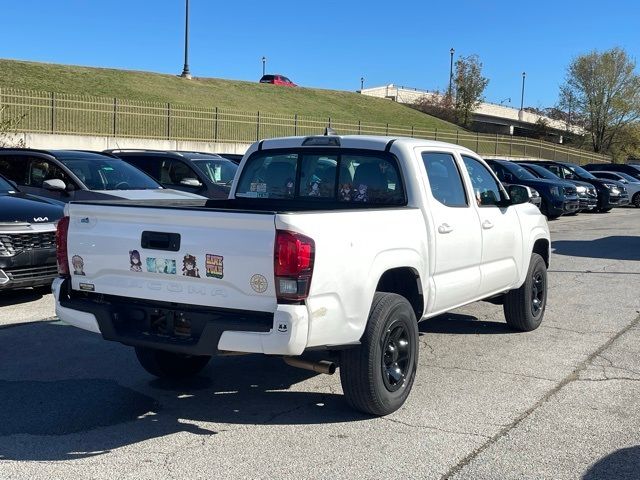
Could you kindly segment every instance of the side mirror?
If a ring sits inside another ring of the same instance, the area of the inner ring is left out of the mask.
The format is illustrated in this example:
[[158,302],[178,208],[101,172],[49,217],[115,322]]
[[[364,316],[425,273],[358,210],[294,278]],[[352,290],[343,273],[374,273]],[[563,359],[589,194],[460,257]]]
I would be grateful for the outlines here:
[[508,193],[511,201],[509,202],[514,205],[530,202],[530,194],[529,190],[526,186],[518,185],[510,185],[508,188]]
[[67,187],[63,180],[57,179],[51,179],[49,180],[45,180],[42,185],[45,189],[53,191],[65,191]]
[[202,185],[200,181],[194,178],[184,178],[180,181],[180,185],[190,187],[201,187]]

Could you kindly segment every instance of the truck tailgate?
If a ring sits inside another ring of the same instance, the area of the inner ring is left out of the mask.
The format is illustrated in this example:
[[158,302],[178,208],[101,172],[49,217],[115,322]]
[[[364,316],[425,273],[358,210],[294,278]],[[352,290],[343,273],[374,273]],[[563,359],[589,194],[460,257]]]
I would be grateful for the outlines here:
[[253,311],[274,312],[277,305],[273,279],[273,264],[275,229],[275,214],[271,212],[262,213],[227,211],[77,204],[69,204],[68,257],[73,289],[141,299]]

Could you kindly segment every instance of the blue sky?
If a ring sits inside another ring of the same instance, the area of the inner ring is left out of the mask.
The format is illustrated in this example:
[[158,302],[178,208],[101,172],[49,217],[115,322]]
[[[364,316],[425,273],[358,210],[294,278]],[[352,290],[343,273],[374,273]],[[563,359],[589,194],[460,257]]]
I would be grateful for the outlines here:
[[[449,51],[452,46],[458,55],[478,54],[484,65],[484,74],[491,80],[484,96],[488,101],[499,102],[510,97],[512,106],[519,107],[522,72],[527,71],[525,106],[546,107],[554,104],[568,64],[577,55],[595,49],[602,50],[621,45],[634,58],[640,58],[640,2],[625,0],[613,2],[539,0],[535,2],[460,0],[456,2],[396,1],[251,1],[191,0],[191,37],[190,64],[193,75],[255,81],[261,76],[261,56],[267,56],[267,71],[286,74],[301,86],[346,90],[358,90],[361,76],[365,76],[365,87],[391,83],[429,89],[446,89],[449,75]],[[180,73],[183,61],[184,0],[90,0],[22,1],[1,0],[3,23],[0,57],[47,62],[144,70],[166,73]]]

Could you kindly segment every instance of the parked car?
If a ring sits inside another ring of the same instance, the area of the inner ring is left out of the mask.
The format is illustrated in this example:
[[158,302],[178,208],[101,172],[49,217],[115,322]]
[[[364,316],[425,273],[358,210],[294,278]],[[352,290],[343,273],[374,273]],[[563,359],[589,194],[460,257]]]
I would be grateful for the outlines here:
[[138,199],[151,198],[155,199],[202,198],[190,193],[164,189],[160,184],[143,172],[111,154],[89,151],[18,149],[0,148],[0,173],[17,184],[23,192],[50,198],[65,202],[83,199],[115,198]]
[[576,187],[572,184],[559,179],[557,180],[551,180],[538,178],[526,169],[514,162],[503,160],[486,160],[496,174],[500,181],[507,185],[514,184],[526,185],[535,188],[539,193],[542,198],[540,211],[550,219],[554,219],[564,214],[575,214],[579,208],[579,204]]
[[197,152],[177,151],[145,150],[109,150],[108,152],[115,155],[151,176],[166,188],[185,191],[211,198],[227,198],[238,166],[231,161],[214,154]]
[[[563,181],[569,182],[575,185],[576,187],[579,203],[579,212],[584,211],[591,211],[596,209],[598,204],[598,196],[596,188],[592,184],[578,180],[572,179],[567,179]],[[557,181],[562,179],[550,171],[543,167],[534,163],[520,162],[515,162],[517,163],[531,172],[535,177]]]
[[284,86],[296,87],[297,85],[288,78],[282,75],[278,74],[269,74],[261,76],[259,83],[265,83],[277,85]]
[[562,179],[569,180],[579,180],[589,183],[595,187],[598,193],[598,203],[597,210],[601,212],[609,212],[613,207],[627,205],[629,201],[628,193],[622,184],[613,180],[602,180],[597,178],[589,172],[577,165],[567,162],[543,161],[536,161],[535,164],[543,167],[550,171]]
[[0,291],[16,288],[47,286],[57,277],[55,242],[56,223],[63,215],[64,203],[53,200],[49,200],[24,193],[12,182],[0,175]]
[[[465,147],[420,139],[331,135],[269,139],[253,144],[244,158],[227,200],[209,200],[203,208],[141,202],[124,206],[114,202],[73,202],[58,226],[60,278],[53,285],[57,315],[67,323],[133,347],[141,364],[150,374],[161,377],[185,377],[202,371],[213,354],[235,352],[258,353],[283,357],[288,364],[324,373],[334,373],[338,360],[343,391],[352,407],[373,415],[386,415],[401,407],[410,393],[419,360],[418,322],[482,298],[502,305],[508,326],[518,331],[532,331],[541,324],[545,312],[550,243],[547,220],[529,201],[526,187],[513,185],[506,190],[480,157]],[[83,258],[86,266],[79,274],[71,261],[75,256]],[[303,356],[309,350],[326,357],[320,361]],[[138,221],[134,223],[123,218],[134,207]]]
[[613,172],[624,173],[631,176],[640,181],[640,165],[627,164],[609,163],[595,163],[583,166],[588,171],[608,171]]
[[604,171],[600,171],[592,170],[591,173],[598,178],[606,180],[614,180],[623,184],[627,190],[630,198],[630,202],[636,207],[640,207],[640,180],[639,180],[632,176],[622,172]]

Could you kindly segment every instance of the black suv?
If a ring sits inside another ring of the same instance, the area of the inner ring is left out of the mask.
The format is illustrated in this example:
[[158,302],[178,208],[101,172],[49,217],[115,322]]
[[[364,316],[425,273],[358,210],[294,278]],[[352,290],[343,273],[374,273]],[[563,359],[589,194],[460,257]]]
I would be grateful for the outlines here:
[[629,204],[629,197],[625,188],[621,183],[611,180],[605,180],[599,179],[583,168],[577,165],[568,162],[546,161],[529,162],[544,167],[559,177],[566,180],[580,180],[591,184],[596,188],[598,195],[598,204],[597,209],[601,212],[609,212],[614,206],[621,206]]
[[98,152],[67,150],[45,150],[0,148],[0,173],[18,185],[23,192],[67,202],[74,200],[121,197],[125,196],[115,191],[134,190],[153,190],[162,189],[161,185],[144,173],[113,155]]
[[613,163],[603,163],[599,164],[588,164],[583,167],[588,171],[605,171],[618,172],[625,173],[639,180],[640,180],[640,165],[619,164]]
[[[591,211],[596,209],[598,205],[598,196],[596,188],[592,184],[578,180],[570,179],[566,180],[576,186],[579,203],[579,211]],[[562,180],[556,175],[542,166],[527,162],[517,161],[516,163],[522,166],[531,172],[536,177],[555,181]]]
[[189,192],[214,199],[227,199],[238,166],[237,164],[216,154],[200,152],[149,150],[130,150],[109,150],[109,152],[145,172],[167,188]]
[[63,203],[34,196],[22,192],[12,183],[0,175],[0,291],[14,288],[48,286],[57,275],[55,243],[56,222],[63,216]]
[[541,212],[550,219],[554,219],[564,214],[572,214],[576,213],[579,207],[579,203],[576,188],[573,184],[560,180],[550,180],[538,178],[522,166],[510,161],[502,160],[494,160],[488,159],[487,162],[494,171],[502,183],[507,185],[512,184],[516,184],[528,186],[536,189],[542,198]]

